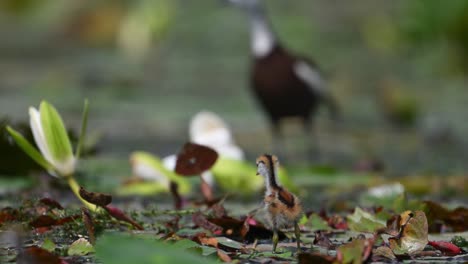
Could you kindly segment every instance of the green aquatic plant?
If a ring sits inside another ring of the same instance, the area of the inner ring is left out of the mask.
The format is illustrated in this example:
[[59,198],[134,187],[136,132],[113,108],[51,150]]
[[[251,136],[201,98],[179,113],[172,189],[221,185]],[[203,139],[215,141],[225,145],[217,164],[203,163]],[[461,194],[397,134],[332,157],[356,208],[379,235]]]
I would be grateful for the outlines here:
[[80,196],[79,191],[80,187],[74,177],[77,163],[79,159],[87,125],[87,121],[89,102],[85,100],[84,105],[80,137],[74,154],[72,146],[63,121],[55,107],[46,101],[41,101],[39,109],[32,107],[29,108],[30,125],[34,139],[38,149],[33,146],[24,136],[10,126],[5,127],[8,132],[19,147],[52,176],[65,180],[73,192],[81,201],[85,206],[94,211],[98,209],[96,206],[86,201]]

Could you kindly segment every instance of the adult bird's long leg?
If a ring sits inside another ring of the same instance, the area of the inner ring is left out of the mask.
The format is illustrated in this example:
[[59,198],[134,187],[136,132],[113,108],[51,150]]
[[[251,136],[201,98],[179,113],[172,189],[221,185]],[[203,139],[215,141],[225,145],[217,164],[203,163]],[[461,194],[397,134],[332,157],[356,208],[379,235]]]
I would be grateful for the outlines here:
[[320,143],[315,132],[316,132],[312,121],[308,119],[307,119],[303,121],[303,126],[304,136],[306,137],[307,147],[307,154],[309,161],[318,162],[319,162],[321,158]]
[[273,132],[272,137],[273,142],[272,143],[273,148],[272,146],[273,152],[277,154],[276,155],[285,157],[286,156],[284,140],[279,121],[272,121],[273,123],[271,126]]
[[294,224],[294,228],[295,234],[297,245],[297,251],[300,252],[301,252],[301,248],[300,243],[301,245],[300,234],[300,229],[297,221],[295,221]]

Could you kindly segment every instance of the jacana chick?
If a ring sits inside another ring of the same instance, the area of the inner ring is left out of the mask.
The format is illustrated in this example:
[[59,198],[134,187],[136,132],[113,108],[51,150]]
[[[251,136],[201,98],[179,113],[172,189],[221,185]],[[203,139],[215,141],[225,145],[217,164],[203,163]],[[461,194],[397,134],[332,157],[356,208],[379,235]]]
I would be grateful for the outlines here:
[[275,252],[278,242],[278,230],[282,228],[286,228],[294,226],[294,228],[298,251],[300,251],[300,230],[298,225],[298,221],[302,215],[302,209],[301,202],[298,197],[293,194],[280,185],[278,181],[278,177],[279,161],[277,157],[273,155],[265,154],[258,157],[256,161],[257,167],[257,175],[264,176],[266,189],[264,200],[264,204],[273,233],[272,241],[273,243],[273,252]]
[[338,117],[338,111],[337,106],[316,63],[310,59],[295,54],[284,47],[274,32],[261,0],[225,0],[246,12],[250,20],[251,42],[251,56],[250,85],[257,100],[269,118],[275,142],[275,150],[279,152],[282,136],[280,126],[281,121],[291,117],[300,118],[306,135],[310,134],[312,127],[312,119],[320,104],[324,103],[329,109],[333,117]]

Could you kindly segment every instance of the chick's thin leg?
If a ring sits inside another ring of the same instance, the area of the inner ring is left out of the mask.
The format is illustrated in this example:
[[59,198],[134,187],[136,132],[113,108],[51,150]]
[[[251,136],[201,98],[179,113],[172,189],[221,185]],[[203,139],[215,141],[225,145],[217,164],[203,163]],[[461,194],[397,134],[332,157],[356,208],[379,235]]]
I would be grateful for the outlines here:
[[297,221],[295,221],[294,224],[295,234],[297,245],[297,251],[300,252],[301,250],[300,242],[301,244],[300,237],[300,229]]
[[278,236],[278,232],[277,228],[274,228],[273,231],[273,235],[272,239],[273,245],[273,250],[272,250],[274,254],[276,251],[276,250],[279,238]]

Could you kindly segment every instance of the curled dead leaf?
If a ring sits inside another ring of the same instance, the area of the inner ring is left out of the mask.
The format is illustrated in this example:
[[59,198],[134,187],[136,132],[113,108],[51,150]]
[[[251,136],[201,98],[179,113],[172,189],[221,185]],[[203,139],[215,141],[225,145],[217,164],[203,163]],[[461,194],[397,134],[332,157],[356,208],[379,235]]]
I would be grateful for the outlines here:
[[411,212],[407,211],[401,214],[400,225],[400,232],[398,236],[393,237],[389,238],[390,247],[395,255],[402,255],[407,254],[412,255],[416,253],[421,252],[428,243],[428,225],[427,220],[425,215],[423,211],[419,211]]
[[198,226],[207,230],[208,230],[214,234],[220,235],[221,234],[223,230],[222,227],[219,226],[211,222],[200,212],[197,212],[192,215],[192,220],[194,224]]
[[121,210],[116,207],[110,205],[106,205],[108,206],[103,207],[111,216],[118,220],[126,222],[130,224],[139,230],[144,230],[144,228],[139,224],[135,221],[129,217]]
[[87,231],[90,243],[93,244],[95,244],[95,234],[94,223],[92,219],[92,217],[89,211],[86,207],[82,207],[81,209],[82,213],[83,222]]
[[95,192],[90,192],[86,190],[82,187],[80,187],[79,193],[82,198],[88,202],[99,206],[104,207],[111,203],[112,201],[112,196],[108,194],[99,193]]
[[64,209],[61,205],[60,203],[55,200],[51,198],[46,197],[39,200],[39,203],[46,205],[51,208],[54,208],[62,210]]

